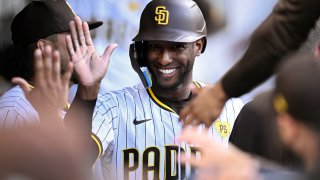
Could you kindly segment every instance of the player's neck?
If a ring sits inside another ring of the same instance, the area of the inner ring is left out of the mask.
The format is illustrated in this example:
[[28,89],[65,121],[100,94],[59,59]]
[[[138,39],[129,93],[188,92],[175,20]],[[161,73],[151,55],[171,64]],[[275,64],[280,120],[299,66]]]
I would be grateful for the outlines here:
[[154,85],[152,86],[152,90],[157,97],[160,97],[173,100],[181,100],[189,98],[191,93],[191,87],[193,87],[195,86],[191,81],[190,85],[178,86],[180,87],[174,88],[162,88],[156,85]]

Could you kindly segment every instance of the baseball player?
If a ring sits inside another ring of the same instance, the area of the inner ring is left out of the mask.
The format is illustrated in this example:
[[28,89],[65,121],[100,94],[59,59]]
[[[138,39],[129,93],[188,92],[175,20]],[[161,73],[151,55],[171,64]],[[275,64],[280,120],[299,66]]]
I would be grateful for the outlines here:
[[[11,68],[14,73],[13,76],[19,76],[25,79],[30,83],[30,87],[32,87],[33,75],[33,52],[38,47],[43,53],[48,46],[52,46],[54,50],[59,50],[61,57],[61,68],[63,73],[71,59],[69,56],[66,45],[66,38],[70,29],[69,22],[74,20],[75,14],[67,2],[62,0],[52,1],[54,0],[45,0],[43,1],[34,1],[28,4],[20,13],[15,16],[11,26],[13,44],[15,57],[9,60],[14,62],[15,66],[6,68]],[[12,128],[18,125],[31,123],[39,120],[38,114],[26,98],[22,90],[19,86],[15,86],[3,95],[0,99],[0,130],[6,128]],[[89,28],[92,29],[100,26],[103,22],[89,22]],[[20,54],[18,58],[17,54]]]
[[[93,115],[93,131],[100,140],[103,151],[101,158],[105,178],[116,179],[182,179],[189,178],[194,171],[190,166],[182,166],[179,162],[179,158],[182,153],[197,153],[197,148],[186,143],[178,144],[175,138],[180,134],[183,125],[179,120],[178,112],[196,95],[192,90],[201,88],[204,84],[192,80],[192,71],[195,60],[206,48],[206,23],[200,10],[196,3],[191,0],[168,0],[164,1],[158,0],[152,0],[145,8],[141,16],[139,34],[133,38],[134,43],[130,45],[130,57],[133,68],[140,76],[142,83],[132,87],[128,87],[118,91],[108,92],[103,92],[99,95]],[[226,105],[222,114],[213,126],[209,127],[209,135],[215,137],[222,145],[226,146],[236,117],[243,105],[240,99],[231,99]],[[199,130],[205,129],[202,125]]]

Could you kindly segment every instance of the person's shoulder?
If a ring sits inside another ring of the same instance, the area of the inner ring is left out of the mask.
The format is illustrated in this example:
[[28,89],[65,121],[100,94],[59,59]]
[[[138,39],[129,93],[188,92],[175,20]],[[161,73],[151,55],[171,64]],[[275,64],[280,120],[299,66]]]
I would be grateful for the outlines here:
[[21,104],[25,105],[24,106],[28,105],[29,106],[30,104],[28,100],[26,98],[22,89],[18,86],[14,86],[6,92],[0,97],[0,106],[2,106],[10,104],[11,106],[15,106]]
[[103,91],[99,92],[98,99],[99,100],[112,99],[121,99],[125,96],[133,97],[140,94],[140,95],[146,93],[146,90],[142,83],[129,87],[126,87],[120,90],[107,91]]
[[7,91],[0,99],[0,116],[4,115],[14,119],[20,119],[24,122],[31,122],[38,119],[38,114],[31,104],[26,98],[22,90],[19,86],[15,86]]
[[22,89],[18,86],[13,86],[13,87],[8,90],[9,91],[4,92],[4,93],[1,97],[0,99],[3,99],[5,97],[13,97],[11,98],[18,97],[25,97]]

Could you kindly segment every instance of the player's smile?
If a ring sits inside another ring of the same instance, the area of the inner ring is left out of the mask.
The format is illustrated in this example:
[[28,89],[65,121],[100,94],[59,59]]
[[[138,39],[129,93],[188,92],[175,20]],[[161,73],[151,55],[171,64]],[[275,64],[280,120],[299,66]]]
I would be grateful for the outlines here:
[[175,69],[162,69],[160,68],[158,69],[161,73],[169,75],[170,74],[171,74],[177,70]]
[[192,43],[182,43],[163,41],[150,41],[146,42],[147,52],[147,58],[149,71],[151,72],[153,80],[159,86],[165,88],[172,88],[181,85],[181,83],[186,82],[186,79],[192,79],[192,68],[195,56],[192,55]]
[[163,68],[158,68],[158,69],[160,76],[164,78],[165,79],[169,79],[174,77],[172,76],[174,76],[176,72],[176,68],[165,69]]
[[[182,73],[184,68],[183,65],[174,65],[174,67],[173,68],[171,64],[170,67],[160,67],[155,64],[151,63],[153,64],[150,64],[151,73],[153,76],[153,78],[157,83],[158,84],[164,87],[169,87],[178,83],[179,83],[184,73]],[[177,62],[174,64],[178,64]]]

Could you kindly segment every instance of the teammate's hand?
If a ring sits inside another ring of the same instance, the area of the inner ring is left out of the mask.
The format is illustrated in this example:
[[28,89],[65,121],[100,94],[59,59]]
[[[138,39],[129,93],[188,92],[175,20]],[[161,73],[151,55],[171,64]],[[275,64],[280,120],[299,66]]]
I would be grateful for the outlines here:
[[62,180],[87,180],[89,176],[89,172],[87,172],[84,166],[86,162],[85,155],[89,153],[83,148],[83,139],[79,139],[79,137],[74,134],[60,124],[47,121],[45,121],[50,123],[35,123],[31,125],[18,127],[5,131],[0,131],[0,145],[2,149],[0,152],[0,168],[1,166],[0,175],[0,179],[2,179],[8,175],[17,174],[27,175],[26,176],[31,179]]
[[34,53],[34,67],[35,71],[34,80],[34,88],[31,87],[26,80],[17,77],[12,79],[12,82],[19,85],[22,89],[26,97],[39,114],[41,120],[48,119],[48,116],[52,116],[53,120],[61,119],[61,111],[66,107],[68,94],[69,90],[69,83],[72,72],[72,63],[70,62],[67,67],[66,72],[61,76],[60,53],[57,51],[52,52],[52,48],[50,46],[46,46],[43,53],[40,49],[36,49]]
[[[101,56],[96,53],[90,34],[89,27],[87,23],[81,21],[80,17],[76,16],[73,21],[70,22],[71,38],[69,35],[66,37],[66,41],[69,54],[74,65],[74,70],[79,82],[79,89],[81,92],[82,88],[89,91],[88,88],[92,87],[99,90],[101,80],[106,74],[109,63],[110,58],[114,50],[117,46],[116,44],[112,44],[107,47],[104,52]],[[84,92],[82,98],[88,99],[92,99],[96,97],[89,97],[93,94],[87,94],[91,92]],[[93,95],[96,93],[94,91]]]
[[182,134],[178,137],[178,141],[193,144],[198,147],[201,153],[201,158],[196,157],[192,155],[188,157],[184,155],[180,158],[181,163],[188,164],[192,166],[197,168],[197,174],[196,172],[197,179],[206,179],[227,180],[231,179],[244,180],[254,180],[258,179],[257,176],[258,164],[252,157],[237,149],[230,144],[228,148],[222,146],[211,136],[205,131],[199,132],[197,128],[187,128],[182,131]]
[[196,98],[193,100],[181,110],[180,114],[180,118],[183,122],[185,126],[191,125],[195,125],[204,124],[208,127],[216,120],[221,113],[225,103],[228,99],[224,92],[220,83],[215,84],[215,85],[202,88],[196,92],[198,94]]

